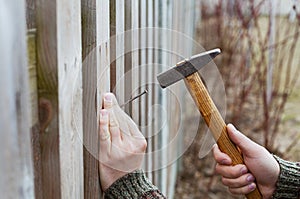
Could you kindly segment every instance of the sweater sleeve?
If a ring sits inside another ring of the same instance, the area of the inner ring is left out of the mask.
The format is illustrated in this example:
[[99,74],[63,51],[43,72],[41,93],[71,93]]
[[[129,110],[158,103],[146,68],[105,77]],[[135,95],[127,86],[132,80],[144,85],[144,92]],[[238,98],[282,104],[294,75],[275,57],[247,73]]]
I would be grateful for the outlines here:
[[126,175],[119,179],[115,182],[105,191],[105,195],[104,198],[107,199],[126,199],[130,198],[135,199],[165,199],[166,197],[159,191],[157,187],[152,184],[147,178],[142,170],[137,170],[133,172]]
[[276,189],[273,195],[273,199],[281,199],[285,198],[294,199],[299,199],[300,197],[300,164],[292,162],[286,161],[276,156],[273,157],[278,161],[280,168],[280,174],[276,185]]

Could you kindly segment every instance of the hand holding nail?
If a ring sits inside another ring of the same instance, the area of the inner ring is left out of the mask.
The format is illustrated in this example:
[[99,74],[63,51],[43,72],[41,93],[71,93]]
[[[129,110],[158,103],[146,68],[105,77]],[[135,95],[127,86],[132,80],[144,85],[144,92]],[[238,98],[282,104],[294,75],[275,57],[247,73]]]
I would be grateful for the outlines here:
[[103,107],[100,111],[99,138],[100,138],[99,157],[100,167],[99,165],[101,186],[104,191],[115,181],[128,173],[141,168],[142,159],[143,159],[147,144],[144,137],[134,122],[120,107],[115,97],[112,93],[105,93],[103,99]]

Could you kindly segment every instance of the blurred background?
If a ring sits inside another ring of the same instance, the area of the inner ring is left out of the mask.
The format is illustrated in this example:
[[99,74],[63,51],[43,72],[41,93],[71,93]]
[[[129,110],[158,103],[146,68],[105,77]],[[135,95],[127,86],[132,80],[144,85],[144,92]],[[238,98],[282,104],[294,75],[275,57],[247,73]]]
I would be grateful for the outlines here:
[[[226,121],[234,124],[239,130],[258,143],[264,146],[271,152],[289,160],[298,161],[300,157],[299,127],[300,123],[299,109],[300,105],[300,81],[299,83],[300,55],[299,29],[300,23],[300,1],[279,1],[254,0],[250,1],[238,0],[220,0],[218,1],[201,1],[200,10],[201,16],[196,28],[195,39],[207,49],[217,46],[221,48],[223,53],[214,60],[219,69],[225,85],[226,95]],[[198,161],[199,150],[203,144],[202,140],[206,133],[205,129],[200,126],[195,141],[182,158],[183,167],[178,178],[175,198],[244,198],[232,196],[221,183],[221,178],[214,173],[214,163],[212,153]],[[188,127],[186,131],[194,131],[198,128]],[[193,120],[192,113],[188,121]]]

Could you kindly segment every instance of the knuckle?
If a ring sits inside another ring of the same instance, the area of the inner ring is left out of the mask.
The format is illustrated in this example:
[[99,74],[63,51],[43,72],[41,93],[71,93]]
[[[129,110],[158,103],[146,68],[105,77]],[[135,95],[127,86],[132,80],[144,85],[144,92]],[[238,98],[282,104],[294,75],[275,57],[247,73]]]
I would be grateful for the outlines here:
[[141,142],[141,150],[144,152],[145,151],[147,147],[147,143],[146,139],[143,139]]
[[237,189],[229,188],[229,191],[230,193],[235,195],[238,194],[236,190]]
[[215,170],[217,174],[223,175],[221,174],[223,174],[222,170],[222,166],[220,164],[216,164]]
[[227,179],[223,177],[222,176],[221,182],[222,180],[222,185],[223,183],[226,187],[227,185]]

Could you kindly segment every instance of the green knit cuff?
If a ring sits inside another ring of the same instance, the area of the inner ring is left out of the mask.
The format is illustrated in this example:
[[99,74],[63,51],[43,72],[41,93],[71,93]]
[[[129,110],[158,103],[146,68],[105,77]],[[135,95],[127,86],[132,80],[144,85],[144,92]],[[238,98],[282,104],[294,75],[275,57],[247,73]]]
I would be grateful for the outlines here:
[[105,192],[105,199],[117,199],[115,198],[122,199],[129,199],[127,198],[137,199],[149,191],[158,190],[158,188],[151,183],[147,178],[142,170],[137,170],[133,172],[126,175],[119,179],[110,186]]
[[283,198],[287,199],[299,199],[300,195],[299,193],[300,191],[300,167],[299,163],[297,163],[286,161],[274,155],[274,157],[277,161],[279,163],[280,169],[280,174],[276,185],[276,189],[273,195],[273,199],[279,199]]

